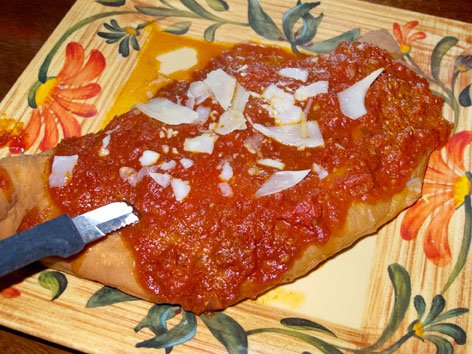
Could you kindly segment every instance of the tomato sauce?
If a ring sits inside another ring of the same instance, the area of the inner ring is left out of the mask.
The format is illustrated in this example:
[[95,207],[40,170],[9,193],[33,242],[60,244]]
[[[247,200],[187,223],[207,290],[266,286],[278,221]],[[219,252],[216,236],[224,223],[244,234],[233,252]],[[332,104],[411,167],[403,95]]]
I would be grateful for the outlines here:
[[[56,155],[79,155],[70,183],[63,187],[50,188],[52,198],[61,209],[75,215],[110,202],[124,200],[133,204],[140,216],[140,222],[123,230],[122,238],[135,257],[135,275],[140,284],[161,301],[181,304],[184,308],[198,313],[209,307],[225,307],[238,299],[241,285],[248,280],[263,290],[276,283],[309,245],[326,243],[330,237],[339,237],[349,206],[355,201],[373,203],[390,197],[404,188],[421,156],[444,144],[450,132],[450,125],[441,118],[442,100],[430,92],[427,82],[374,46],[358,43],[343,43],[333,52],[313,57],[298,57],[280,48],[244,43],[225,51],[214,59],[203,69],[193,73],[193,80],[203,80],[210,71],[222,68],[252,94],[243,113],[254,122],[267,125],[272,121],[259,94],[272,83],[293,91],[300,83],[277,74],[281,68],[301,68],[310,71],[305,85],[322,80],[329,81],[329,90],[312,98],[309,106],[300,103],[306,111],[308,121],[317,121],[324,139],[324,146],[303,149],[285,145],[262,135],[248,123],[246,129],[218,136],[212,154],[190,152],[183,149],[185,139],[197,136],[207,131],[223,112],[222,107],[210,98],[199,104],[211,109],[210,119],[202,123],[167,125],[136,110],[117,117],[104,129],[96,134],[65,140],[58,145]],[[171,186],[162,187],[148,174],[144,174],[141,180],[129,182],[119,170],[124,167],[137,171],[143,170],[139,160],[146,149],[160,153],[159,163],[175,161],[175,167],[164,172],[189,184],[190,190],[184,200],[177,200]],[[260,158],[277,159],[284,162],[286,171],[312,169],[313,162],[323,167],[329,173],[323,179],[312,171],[298,184],[281,192],[258,198],[254,194],[276,169],[258,164]],[[336,94],[352,85],[378,68],[385,68],[383,72],[370,88],[366,97],[367,114],[356,120],[342,115]],[[158,91],[157,96],[167,98],[176,103],[186,103],[189,81],[175,81]],[[232,166],[233,175],[227,182],[231,193],[222,193],[221,171],[225,162]],[[99,154],[106,136],[110,136],[105,157]],[[190,159],[194,165],[185,168],[180,159]]]

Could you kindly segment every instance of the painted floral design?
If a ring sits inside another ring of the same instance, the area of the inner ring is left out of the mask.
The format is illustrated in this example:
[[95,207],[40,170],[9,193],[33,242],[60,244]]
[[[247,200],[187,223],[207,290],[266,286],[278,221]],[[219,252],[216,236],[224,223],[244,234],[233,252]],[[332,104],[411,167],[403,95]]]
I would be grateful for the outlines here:
[[72,41],[66,48],[66,56],[64,66],[57,76],[48,78],[44,83],[39,83],[34,91],[34,109],[24,132],[24,150],[30,149],[40,134],[41,126],[44,125],[44,135],[39,145],[40,150],[46,150],[56,145],[60,137],[57,121],[62,129],[64,138],[81,135],[81,127],[75,116],[86,118],[96,116],[97,110],[95,106],[81,101],[97,96],[102,89],[99,84],[91,82],[102,73],[106,65],[104,56],[98,50],[92,50],[85,65],[85,52],[82,45]]
[[[431,154],[430,163],[425,176],[425,182],[423,186],[423,198],[407,211],[401,226],[401,235],[404,240],[411,240],[417,238],[419,232],[423,225],[426,224],[423,246],[426,257],[439,267],[451,263],[451,252],[448,239],[448,228],[452,217],[457,208],[463,205],[465,196],[470,194],[471,187],[470,172],[465,172],[464,159],[464,150],[472,141],[472,132],[464,131],[456,134],[450,139],[443,155],[441,151],[436,151]],[[434,215],[429,223],[425,224],[431,215]]]
[[12,298],[19,297],[21,294],[20,290],[12,286],[6,288],[1,290],[0,293],[4,298],[8,298],[8,299]]
[[426,38],[426,34],[424,32],[420,32],[410,33],[419,23],[418,21],[409,21],[405,25],[401,26],[397,23],[394,23],[393,28],[393,34],[399,45],[400,49],[403,54],[409,53],[411,49],[411,45],[416,41],[421,40]]

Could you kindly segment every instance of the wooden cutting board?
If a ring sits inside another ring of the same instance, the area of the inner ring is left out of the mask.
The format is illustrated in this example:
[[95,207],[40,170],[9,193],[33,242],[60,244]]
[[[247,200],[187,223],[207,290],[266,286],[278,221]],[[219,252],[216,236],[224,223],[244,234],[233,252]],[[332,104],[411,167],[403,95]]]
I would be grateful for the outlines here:
[[[370,353],[384,349],[393,352],[446,352],[450,348],[459,353],[472,351],[466,335],[472,329],[471,302],[472,263],[469,254],[472,211],[470,199],[470,153],[472,82],[472,25],[444,19],[356,1],[323,0],[319,5],[302,4],[297,9],[320,19],[315,37],[304,43],[297,43],[297,49],[318,52],[331,49],[337,38],[352,40],[376,30],[385,30],[407,64],[430,81],[432,89],[445,98],[444,116],[457,124],[450,144],[430,162],[429,172],[431,187],[415,212],[426,219],[417,237],[411,241],[403,239],[399,230],[405,226],[405,213],[381,229],[378,234],[366,238],[299,281],[273,290],[254,301],[247,301],[212,316],[195,316],[175,308],[154,305],[92,282],[50,270],[33,266],[2,280],[0,287],[0,324],[80,351],[100,353],[156,352],[160,348],[173,348],[172,352],[253,352],[257,353],[316,352],[338,353],[353,350]],[[75,97],[77,101],[95,107],[97,113],[85,118],[73,113],[73,119],[80,123],[82,134],[100,129],[116,114],[125,111],[135,103],[144,99],[175,74],[164,76],[159,73],[159,67],[149,75],[143,75],[143,70],[157,55],[187,46],[191,39],[235,43],[248,39],[290,47],[282,28],[289,22],[287,14],[295,11],[296,1],[195,0],[146,2],[118,0],[78,0],[1,103],[0,128],[1,157],[18,152],[15,142],[7,139],[25,128],[35,115],[40,115],[43,124],[28,152],[33,154],[45,146],[45,131],[41,108],[47,98],[47,90],[37,94],[38,87],[52,79],[64,68],[66,48],[72,42],[84,49],[85,60],[93,64],[98,52],[105,58],[105,65],[95,67],[95,74],[84,75],[78,86],[94,83],[100,86],[101,91],[85,100]],[[432,228],[431,237],[448,256],[433,261],[423,246]],[[451,197],[431,211],[422,205],[433,202],[446,192]],[[58,140],[63,133],[57,116]],[[441,168],[442,177],[431,172]],[[302,23],[298,21],[291,28],[298,28]]]

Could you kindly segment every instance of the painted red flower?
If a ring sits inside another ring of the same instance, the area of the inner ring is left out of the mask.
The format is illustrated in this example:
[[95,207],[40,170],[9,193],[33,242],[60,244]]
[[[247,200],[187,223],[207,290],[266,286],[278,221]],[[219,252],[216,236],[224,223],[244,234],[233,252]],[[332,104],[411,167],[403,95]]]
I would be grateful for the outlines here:
[[438,266],[445,266],[451,262],[451,253],[448,236],[448,226],[455,211],[463,204],[465,196],[471,193],[471,181],[468,176],[469,172],[465,171],[464,160],[464,150],[472,141],[472,131],[462,131],[452,136],[444,150],[436,151],[431,154],[430,162],[425,177],[425,182],[423,186],[423,197],[407,211],[401,225],[401,237],[405,240],[412,240],[416,238],[423,227],[425,231],[423,242],[423,246],[426,257]]
[[417,32],[410,34],[414,27],[415,27],[420,23],[417,21],[411,21],[402,26],[401,27],[398,23],[394,23],[393,28],[393,34],[400,47],[400,51],[404,54],[410,53],[412,43],[418,40],[422,40],[422,39],[426,38],[426,34],[423,32]]
[[81,101],[97,96],[101,90],[100,84],[90,82],[102,73],[106,65],[104,56],[97,50],[91,50],[88,61],[84,64],[85,60],[84,48],[78,43],[72,42],[67,45],[64,66],[57,76],[50,78],[36,89],[34,100],[37,107],[33,111],[23,134],[24,150],[29,149],[40,135],[41,127],[44,126],[44,134],[39,146],[40,150],[45,150],[54,146],[58,143],[60,136],[58,125],[62,128],[64,138],[81,135],[81,127],[75,116],[86,118],[95,116],[97,112],[96,106]]
[[3,297],[8,298],[12,298],[19,297],[21,294],[20,290],[19,290],[14,287],[8,287],[6,288],[1,290],[0,293]]

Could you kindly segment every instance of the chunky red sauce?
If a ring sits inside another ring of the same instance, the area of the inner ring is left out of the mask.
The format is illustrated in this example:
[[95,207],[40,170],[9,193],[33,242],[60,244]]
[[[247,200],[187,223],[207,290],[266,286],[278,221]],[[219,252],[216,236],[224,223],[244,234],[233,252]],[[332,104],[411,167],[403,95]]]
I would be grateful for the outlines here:
[[[283,145],[260,134],[248,124],[247,129],[218,136],[212,154],[183,151],[184,138],[198,136],[217,120],[223,109],[209,98],[201,104],[215,111],[205,123],[168,126],[137,111],[117,117],[103,130],[96,134],[65,140],[57,147],[56,155],[80,155],[71,180],[64,188],[50,188],[54,201],[65,211],[76,214],[113,201],[125,200],[133,204],[141,217],[139,223],[123,230],[124,241],[133,252],[136,263],[135,275],[140,283],[160,300],[181,304],[185,309],[200,312],[211,302],[213,308],[226,306],[234,302],[244,281],[251,280],[261,289],[277,283],[282,275],[310,244],[325,244],[330,237],[339,237],[347,210],[353,201],[376,202],[402,190],[421,156],[445,143],[451,128],[441,117],[442,99],[431,94],[427,82],[377,48],[369,45],[342,43],[336,51],[313,58],[298,58],[282,49],[252,44],[242,44],[222,53],[203,70],[194,73],[194,80],[203,80],[211,70],[221,68],[234,77],[248,91],[260,93],[272,82],[291,90],[301,83],[277,74],[282,67],[297,67],[309,69],[309,75],[305,85],[322,80],[329,80],[329,92],[313,98],[306,119],[318,121],[325,143],[323,147],[299,149]],[[184,200],[177,201],[171,186],[163,188],[147,174],[135,187],[119,174],[120,167],[129,167],[138,172],[141,168],[139,159],[145,149],[161,153],[158,163],[174,161],[178,164],[172,169],[164,172],[189,183],[190,191]],[[328,176],[322,179],[312,172],[292,188],[267,196],[256,198],[254,194],[276,169],[256,164],[261,157],[282,160],[285,164],[285,171],[311,169],[314,161],[328,171]],[[336,93],[345,89],[382,66],[385,70],[369,89],[366,99],[367,114],[355,121],[341,114]],[[176,81],[158,92],[157,96],[165,97],[177,103],[186,102],[189,82]],[[274,121],[263,108],[261,99],[252,96],[246,105],[245,115],[262,124]],[[228,182],[232,191],[232,196],[224,196],[219,187],[221,168],[225,161],[231,165],[234,175]],[[111,136],[106,157],[98,155],[107,134]],[[179,162],[183,157],[192,160],[194,165],[185,169]],[[256,142],[255,154],[243,146],[248,141]],[[168,127],[177,134],[167,134]]]

